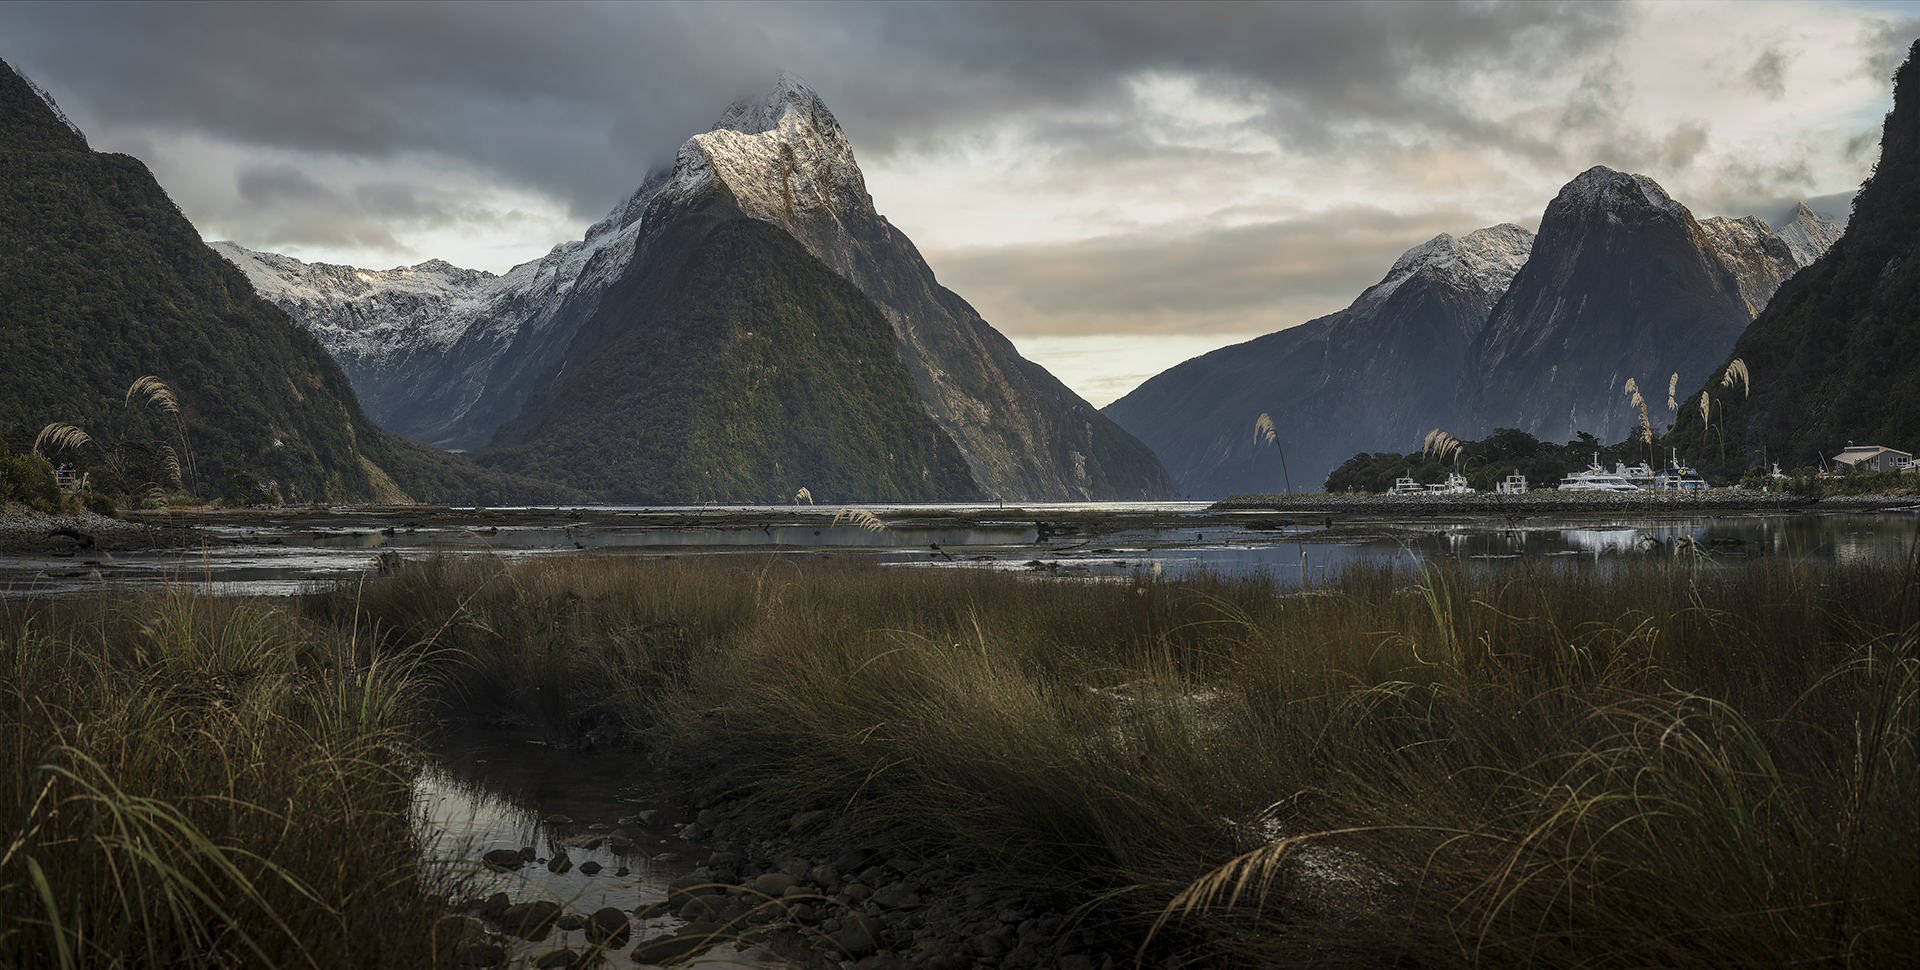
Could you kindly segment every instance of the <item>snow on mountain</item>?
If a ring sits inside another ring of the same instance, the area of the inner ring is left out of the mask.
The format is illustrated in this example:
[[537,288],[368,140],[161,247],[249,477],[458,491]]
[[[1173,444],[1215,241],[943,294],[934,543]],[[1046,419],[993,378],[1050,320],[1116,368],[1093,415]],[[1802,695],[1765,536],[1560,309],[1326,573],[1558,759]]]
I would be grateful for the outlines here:
[[[246,273],[258,291],[318,337],[349,374],[369,415],[384,426],[445,447],[483,447],[505,415],[488,401],[537,377],[553,354],[564,351],[566,334],[552,331],[575,311],[590,312],[600,293],[630,262],[646,206],[667,182],[659,173],[587,231],[584,239],[559,244],[541,258],[518,265],[502,275],[456,267],[439,259],[383,271],[299,260],[282,255],[252,251],[229,241],[210,244]],[[524,353],[507,359],[517,343]]]
[[1790,248],[1757,215],[1735,220],[1722,216],[1699,221],[1698,226],[1705,235],[1710,247],[1736,279],[1741,297],[1747,308],[1749,316],[1757,315],[1781,284],[1801,267]]
[[1487,307],[1503,293],[1530,254],[1534,234],[1512,223],[1479,229],[1461,238],[1444,233],[1403,253],[1395,262],[1381,282],[1362,292],[1354,306],[1385,299],[1405,282],[1420,273],[1444,277],[1470,288],[1491,294]]
[[1039,366],[1021,358],[1012,345],[959,296],[941,286],[912,243],[877,212],[847,137],[822,100],[796,76],[783,73],[763,96],[735,102],[707,131],[684,142],[660,204],[690,202],[715,183],[725,185],[746,215],[783,228],[836,273],[853,283],[884,312],[900,341],[899,350],[931,415],[961,448],[977,481],[992,495],[1057,500],[1161,498],[1173,495],[1171,481],[1150,450]]
[[1794,218],[1774,231],[1790,250],[1800,267],[1808,266],[1825,254],[1844,232],[1844,228],[1834,216],[1815,212],[1802,201],[1797,207]]

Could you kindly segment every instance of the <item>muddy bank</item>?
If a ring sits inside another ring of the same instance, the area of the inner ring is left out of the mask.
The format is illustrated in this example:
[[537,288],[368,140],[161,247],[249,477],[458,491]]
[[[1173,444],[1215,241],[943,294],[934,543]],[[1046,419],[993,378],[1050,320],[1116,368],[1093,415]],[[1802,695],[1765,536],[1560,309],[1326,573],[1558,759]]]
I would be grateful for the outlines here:
[[18,506],[10,506],[0,511],[0,554],[81,558],[100,553],[180,549],[197,547],[206,537],[196,529],[160,517],[137,519],[112,518],[88,512],[71,515],[47,515]]

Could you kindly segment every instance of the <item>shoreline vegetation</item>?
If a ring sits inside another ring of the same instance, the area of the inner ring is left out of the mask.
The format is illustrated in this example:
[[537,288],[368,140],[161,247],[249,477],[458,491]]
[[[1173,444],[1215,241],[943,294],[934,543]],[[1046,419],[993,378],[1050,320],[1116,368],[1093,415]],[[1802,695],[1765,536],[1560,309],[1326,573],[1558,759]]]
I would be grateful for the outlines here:
[[[0,963],[10,966],[448,966],[485,933],[446,902],[460,887],[424,884],[409,825],[407,752],[429,746],[435,718],[533,724],[558,742],[619,733],[664,758],[736,832],[734,856],[779,853],[818,863],[876,850],[916,880],[869,914],[817,897],[816,922],[776,915],[829,965],[964,967],[1573,966],[1889,966],[1910,960],[1920,907],[1920,542],[1903,563],[1822,565],[1774,556],[1730,568],[1684,553],[1593,569],[1574,563],[1352,565],[1310,590],[1285,591],[1266,578],[1196,575],[1108,582],[774,559],[433,558],[286,602],[221,598],[190,590],[0,603],[0,717],[6,721]],[[1002,929],[989,900],[1036,917]]]

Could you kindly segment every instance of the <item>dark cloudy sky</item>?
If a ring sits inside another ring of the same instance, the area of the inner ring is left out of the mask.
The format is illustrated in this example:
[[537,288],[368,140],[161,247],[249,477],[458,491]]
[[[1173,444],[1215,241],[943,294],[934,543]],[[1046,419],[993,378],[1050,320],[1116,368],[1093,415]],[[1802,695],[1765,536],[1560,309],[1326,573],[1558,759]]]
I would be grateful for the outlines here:
[[1801,197],[1844,216],[1848,196],[1873,163],[1893,70],[1920,29],[1920,3],[1395,4],[679,3],[0,4],[0,56],[47,89],[97,148],[141,157],[205,236],[302,257],[381,268],[435,257],[499,272],[580,234],[735,99],[764,88],[781,68],[796,72],[824,97],[850,135],[878,209],[915,240],[941,277],[1021,347],[1098,404],[1191,355],[1343,307],[1412,244],[1509,220],[1531,228],[1560,185],[1595,163],[1649,175],[1700,215],[1777,215]]

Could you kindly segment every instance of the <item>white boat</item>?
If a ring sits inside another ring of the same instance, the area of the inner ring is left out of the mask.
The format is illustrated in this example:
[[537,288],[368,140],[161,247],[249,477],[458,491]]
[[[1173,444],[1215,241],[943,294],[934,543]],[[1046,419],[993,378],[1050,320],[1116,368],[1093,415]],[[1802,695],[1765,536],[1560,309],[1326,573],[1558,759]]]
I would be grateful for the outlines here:
[[1600,464],[1596,453],[1593,460],[1585,471],[1572,474],[1565,477],[1558,486],[1560,491],[1631,492],[1641,491],[1621,472],[1609,472]]
[[1515,470],[1496,487],[1499,494],[1525,494],[1528,490],[1528,483],[1525,475]]
[[1450,472],[1444,484],[1428,487],[1427,493],[1437,495],[1465,495],[1478,493],[1468,483],[1467,479],[1461,474],[1457,472]]
[[1397,478],[1387,494],[1392,495],[1426,494],[1428,488],[1409,475],[1405,477]]

